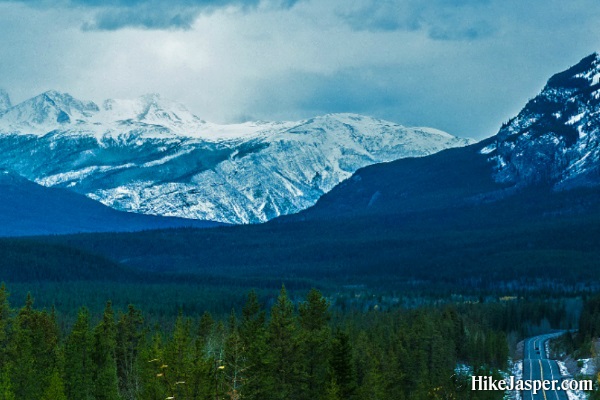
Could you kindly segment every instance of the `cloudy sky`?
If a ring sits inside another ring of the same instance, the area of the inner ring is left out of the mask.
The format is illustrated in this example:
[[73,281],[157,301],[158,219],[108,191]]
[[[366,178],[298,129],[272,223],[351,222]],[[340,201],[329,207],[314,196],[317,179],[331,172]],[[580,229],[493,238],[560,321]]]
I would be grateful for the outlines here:
[[68,92],[78,98],[100,102],[107,98],[131,98],[153,92],[182,103],[201,118],[216,122],[237,122],[250,119],[281,120],[305,118],[331,112],[355,112],[410,125],[433,126],[459,136],[482,138],[495,134],[500,124],[513,115],[540,90],[552,74],[564,69],[595,51],[600,51],[600,2],[594,0],[165,0],[0,0],[0,87],[9,91],[14,104],[49,89]]

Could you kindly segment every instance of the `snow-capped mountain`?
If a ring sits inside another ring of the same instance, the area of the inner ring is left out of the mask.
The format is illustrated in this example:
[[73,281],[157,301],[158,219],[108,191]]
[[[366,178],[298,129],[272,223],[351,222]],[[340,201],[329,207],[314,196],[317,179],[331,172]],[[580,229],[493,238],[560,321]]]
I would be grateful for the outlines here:
[[48,91],[33,98],[9,108],[5,111],[1,117],[2,124],[4,132],[25,132],[29,134],[34,134],[42,135],[52,130],[59,129],[67,125],[84,123],[86,119],[90,117],[99,110],[98,106],[92,102],[83,102],[73,98],[71,95],[52,91]]
[[141,213],[239,223],[261,222],[285,214],[293,213],[313,205],[318,198],[361,167],[404,157],[424,156],[450,147],[463,146],[472,142],[429,128],[409,128],[389,122],[352,114],[333,114],[295,122],[252,122],[230,125],[218,125],[201,120],[181,105],[167,101],[156,95],[148,95],[136,100],[107,100],[100,107],[92,102],[82,102],[67,94],[50,91],[5,110],[0,116],[0,167],[6,167],[45,186],[65,187],[88,196],[116,209]]
[[517,116],[502,126],[493,143],[482,150],[483,154],[487,153],[496,167],[495,177],[497,181],[515,183],[520,186],[536,183],[551,183],[556,190],[579,186],[597,186],[600,181],[600,56],[594,53],[567,70],[553,76],[547,83],[539,95],[529,101]]
[[393,217],[415,215],[424,220],[458,215],[465,210],[478,210],[484,215],[494,209],[484,207],[495,202],[497,212],[509,221],[532,215],[560,215],[598,210],[600,186],[600,55],[592,54],[574,66],[552,77],[538,96],[529,101],[517,116],[502,126],[496,135],[465,147],[449,149],[427,157],[412,159],[401,159],[390,163],[368,166],[359,170],[351,177],[320,198],[315,206],[285,219],[289,221],[354,218],[358,215]]

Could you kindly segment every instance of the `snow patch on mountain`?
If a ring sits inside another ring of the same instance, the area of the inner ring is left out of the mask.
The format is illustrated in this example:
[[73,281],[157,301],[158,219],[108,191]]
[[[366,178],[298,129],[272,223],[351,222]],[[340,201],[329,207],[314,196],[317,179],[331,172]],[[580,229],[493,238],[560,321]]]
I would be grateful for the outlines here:
[[0,116],[0,149],[3,155],[0,166],[5,166],[43,185],[69,188],[117,209],[142,213],[238,223],[255,223],[302,210],[314,204],[320,196],[364,166],[405,157],[424,156],[450,147],[463,146],[472,142],[432,128],[409,128],[390,122],[354,114],[330,114],[300,121],[272,122],[251,122],[229,125],[218,125],[198,118],[181,105],[152,94],[133,100],[106,100],[100,108],[94,102],[82,102],[67,94],[50,91],[12,107]]
[[541,184],[550,184],[556,189],[566,189],[579,186],[594,186],[600,184],[600,98],[594,94],[600,89],[600,56],[595,52],[567,70],[553,76],[538,96],[528,102],[518,115],[502,127],[496,137],[494,152],[482,152],[490,155],[490,159],[495,165],[495,179],[500,182],[512,182],[518,185]]

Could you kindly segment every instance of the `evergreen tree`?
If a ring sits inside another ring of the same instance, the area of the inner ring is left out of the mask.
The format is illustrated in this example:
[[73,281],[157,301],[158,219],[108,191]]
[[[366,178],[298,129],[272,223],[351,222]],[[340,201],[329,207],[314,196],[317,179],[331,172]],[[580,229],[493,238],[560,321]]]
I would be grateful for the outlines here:
[[270,374],[273,380],[272,385],[268,390],[267,398],[286,400],[299,398],[299,394],[306,391],[306,382],[302,373],[300,361],[302,357],[300,350],[299,331],[296,318],[294,314],[294,306],[288,297],[286,289],[283,285],[279,296],[271,311],[271,319],[269,324],[268,335]]
[[164,352],[161,334],[157,331],[152,337],[149,344],[141,346],[140,356],[140,366],[139,370],[141,386],[141,393],[140,398],[147,400],[163,400],[171,394],[167,395],[167,388],[162,378],[163,368],[161,368],[164,363]]
[[214,320],[209,312],[205,312],[200,319],[193,348],[193,359],[191,375],[188,385],[192,399],[209,399],[214,398],[213,390],[214,378],[215,378],[213,368],[215,363],[208,349],[208,343],[212,334],[215,324]]
[[264,398],[265,394],[265,388],[268,384],[269,376],[266,361],[267,356],[266,329],[265,327],[266,317],[265,311],[261,309],[256,293],[252,290],[248,295],[247,300],[242,311],[242,319],[239,330],[239,334],[246,353],[247,361],[246,381],[242,389],[243,397],[252,400],[258,400]]
[[125,400],[133,400],[139,398],[140,386],[138,368],[138,359],[139,347],[142,336],[143,319],[140,311],[136,309],[133,305],[129,305],[127,313],[121,315],[117,324],[116,349],[117,374],[119,381],[119,390],[121,397]]
[[93,392],[95,400],[119,400],[117,370],[115,354],[116,350],[116,326],[111,301],[106,304],[102,319],[94,330],[94,342],[92,355],[93,367],[93,379],[94,385]]
[[8,348],[9,332],[11,321],[11,312],[9,302],[8,300],[9,294],[3,282],[0,286],[0,369],[4,368],[4,367],[8,361]]
[[381,369],[381,362],[383,355],[379,346],[382,344],[369,338],[366,332],[363,331],[359,333],[357,340],[356,352],[358,356],[354,358],[357,365],[358,383],[358,387],[356,393],[356,398],[362,400],[377,400],[386,398],[384,389],[385,383],[383,379],[383,375]]
[[65,390],[63,381],[57,369],[52,374],[50,378],[48,387],[47,387],[41,400],[68,400],[65,394]]
[[58,367],[58,328],[54,316],[44,311],[40,312],[33,309],[33,298],[28,294],[25,305],[19,312],[15,324],[14,339],[11,346],[12,357],[14,365],[12,369],[12,381],[15,397],[33,399],[42,398],[44,391],[49,384],[52,372]]
[[324,400],[343,400],[347,398],[342,397],[339,386],[336,382],[335,379],[332,378],[329,382],[328,386],[327,386],[324,398]]
[[5,365],[0,372],[0,400],[15,400],[16,398],[13,390],[13,386],[11,380],[11,376],[10,371],[8,365]]
[[356,390],[356,379],[353,367],[352,354],[352,349],[349,336],[344,332],[338,329],[335,334],[332,344],[330,367],[333,375],[333,381],[336,384],[340,397],[347,400],[352,398]]
[[41,397],[41,392],[38,388],[39,383],[35,382],[33,378],[36,374],[35,367],[35,352],[33,347],[31,331],[34,325],[34,318],[33,299],[28,292],[24,308],[20,309],[15,321],[14,336],[11,346],[11,358],[14,364],[11,379],[14,393],[17,398],[32,398]]
[[64,352],[65,392],[68,399],[77,400],[88,400],[92,399],[93,388],[92,351],[93,336],[90,329],[89,314],[87,308],[81,308],[76,321],[70,334],[65,341]]
[[191,320],[182,316],[181,312],[176,321],[172,338],[167,345],[164,353],[165,363],[164,375],[163,379],[168,384],[172,394],[176,398],[185,398],[188,394],[191,375],[193,367],[193,341],[191,335]]
[[225,349],[224,372],[227,390],[227,397],[233,400],[240,398],[246,381],[246,374],[248,371],[248,362],[244,344],[239,333],[237,320],[233,309],[229,319],[229,326],[228,333],[225,345]]
[[308,294],[306,301],[300,304],[299,309],[299,320],[301,328],[301,340],[303,353],[302,362],[303,366],[302,370],[306,376],[306,397],[310,399],[317,399],[324,393],[328,380],[328,363],[330,352],[331,333],[328,323],[331,317],[329,310],[329,305],[326,300],[317,289],[312,289]]

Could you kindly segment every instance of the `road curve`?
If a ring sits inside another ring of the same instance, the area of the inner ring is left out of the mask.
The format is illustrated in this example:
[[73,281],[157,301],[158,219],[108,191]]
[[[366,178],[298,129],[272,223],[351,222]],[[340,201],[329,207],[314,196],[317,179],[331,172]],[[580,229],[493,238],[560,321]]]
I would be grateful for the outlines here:
[[[555,359],[549,359],[546,353],[545,346],[547,341],[562,334],[563,332],[542,335],[526,339],[524,343],[523,372],[523,380],[558,380],[562,382],[561,372]],[[568,400],[566,392],[562,390],[544,390],[542,389],[535,394],[531,391],[522,391],[523,400]]]

